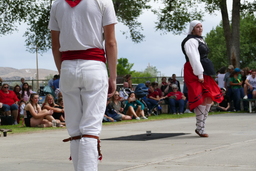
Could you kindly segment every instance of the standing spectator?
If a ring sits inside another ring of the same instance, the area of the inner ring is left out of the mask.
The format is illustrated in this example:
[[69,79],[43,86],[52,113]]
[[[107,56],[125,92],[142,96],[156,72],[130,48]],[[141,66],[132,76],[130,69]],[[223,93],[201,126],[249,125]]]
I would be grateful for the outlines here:
[[54,79],[55,81],[58,77],[58,75],[54,75],[53,78],[48,81],[48,86],[52,88],[53,89],[54,89],[53,85]]
[[189,105],[191,111],[193,108],[196,115],[196,128],[195,132],[201,137],[208,137],[208,135],[205,131],[205,122],[208,116],[208,113],[211,107],[213,101],[220,103],[223,99],[220,88],[218,86],[215,81],[211,76],[215,75],[214,67],[211,61],[207,58],[209,51],[207,44],[204,41],[202,35],[203,27],[200,21],[195,20],[190,23],[188,35],[182,42],[181,47],[182,45],[182,50],[185,56],[186,62],[184,66],[184,79],[186,83],[188,89]]
[[[246,81],[247,77],[251,75],[251,72],[248,67],[244,67],[246,68],[243,68],[243,72],[242,77],[243,82],[242,86],[244,89],[244,95],[246,95],[242,98],[247,99],[248,99],[248,95],[247,97],[248,93],[248,84],[247,86]],[[250,93],[252,93],[251,91]]]
[[9,116],[13,116],[15,125],[19,123],[17,123],[18,111],[18,104],[19,100],[16,95],[13,91],[9,90],[9,85],[5,83],[4,83],[1,90],[0,91],[0,103],[3,103],[2,108],[4,112],[4,115]]
[[240,111],[241,110],[240,103],[241,100],[240,99],[244,97],[244,91],[242,85],[242,81],[241,70],[239,68],[235,68],[233,72],[231,73],[230,78],[230,84],[232,91],[232,95],[234,103],[234,107],[236,111]]
[[[181,91],[180,87],[180,83],[176,78],[176,74],[172,74],[171,85],[172,86],[172,84],[176,84],[178,88],[178,91]],[[172,88],[173,87],[171,87],[171,88]]]
[[219,73],[217,75],[217,81],[219,88],[221,88],[225,87],[224,82],[225,72],[226,68],[224,67],[222,67],[219,71]]
[[162,77],[161,81],[162,80],[160,87],[161,90],[164,96],[164,90],[167,88],[168,84],[166,80],[166,77]]
[[[104,115],[107,98],[113,96],[116,88],[117,45],[115,35],[115,25],[117,21],[112,0],[69,1],[57,0],[52,4],[49,26],[51,30],[52,44],[52,49],[56,65],[58,70],[61,74],[60,83],[60,87],[63,97],[65,109],[65,117],[67,129],[69,134],[72,138],[65,139],[64,141],[71,141],[71,156],[75,170],[84,171],[96,171],[98,164],[98,157],[102,155],[98,149],[99,143],[99,137],[102,127],[102,120]],[[107,61],[109,70],[107,69],[105,63]],[[108,71],[109,71],[109,79],[108,78]]]
[[232,90],[230,84],[230,75],[233,71],[234,70],[234,66],[233,65],[229,65],[228,68],[227,72],[225,73],[224,80],[224,86],[226,89],[226,95],[230,97],[231,100],[232,98]]
[[56,91],[54,90],[59,89],[59,85],[60,77],[58,74],[55,78],[55,80],[53,82],[53,90]]
[[189,108],[188,92],[187,87],[185,81],[183,81],[183,93],[186,98],[185,102],[185,106],[186,110],[185,109],[184,113],[192,113]]
[[25,81],[25,79],[23,78],[20,79],[21,82],[20,87],[22,88],[23,85]]
[[130,74],[126,74],[128,75],[125,75],[124,80],[124,82],[128,82],[128,89],[129,87],[132,91],[133,89],[132,82],[131,78],[132,78]]
[[[256,99],[256,70],[252,70],[251,73],[251,75],[248,75],[245,81],[246,88],[246,92],[245,90],[246,94],[247,94],[248,90],[251,95],[252,93],[252,98],[255,99]],[[249,97],[247,95],[243,98],[246,99]]]
[[229,111],[230,109],[230,100],[229,96],[226,95],[226,90],[223,86],[223,88],[221,88],[224,99],[223,100],[220,104],[219,102],[217,106],[217,111]]

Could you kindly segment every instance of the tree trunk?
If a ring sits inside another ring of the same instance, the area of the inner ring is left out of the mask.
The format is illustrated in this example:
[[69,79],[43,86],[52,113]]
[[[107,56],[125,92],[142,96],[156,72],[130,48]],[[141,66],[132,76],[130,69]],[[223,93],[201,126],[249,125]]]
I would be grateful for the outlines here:
[[231,63],[230,59],[231,57],[231,31],[229,19],[227,8],[226,0],[221,0],[220,2],[220,6],[222,17],[222,22],[223,26],[224,34],[226,45],[227,59],[227,63]]
[[241,7],[240,0],[233,0],[232,18],[232,32],[231,43],[232,41],[231,48],[231,64],[235,66],[233,67],[240,67],[240,9]]

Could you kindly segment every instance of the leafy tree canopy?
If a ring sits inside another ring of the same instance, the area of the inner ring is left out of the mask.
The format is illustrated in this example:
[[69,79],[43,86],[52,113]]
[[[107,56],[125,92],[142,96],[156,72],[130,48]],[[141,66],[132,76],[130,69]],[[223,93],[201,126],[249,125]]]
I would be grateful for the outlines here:
[[[240,66],[241,68],[248,67],[252,69],[256,69],[256,63],[253,61],[256,61],[256,33],[255,31],[256,19],[254,15],[248,12],[249,13],[242,13],[240,27],[240,47],[241,51],[240,62]],[[224,37],[222,24],[220,24],[214,29],[209,33],[207,34],[205,39],[210,49],[210,52],[209,57],[213,62],[216,70],[220,69],[221,67],[228,66],[229,64],[226,60],[226,55],[227,55],[225,47],[225,41]]]

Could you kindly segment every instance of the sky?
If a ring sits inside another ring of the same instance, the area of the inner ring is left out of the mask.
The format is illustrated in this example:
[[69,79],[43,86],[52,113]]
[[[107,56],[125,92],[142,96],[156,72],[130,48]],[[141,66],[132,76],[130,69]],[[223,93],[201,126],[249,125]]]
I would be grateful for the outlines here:
[[[144,29],[142,32],[145,36],[144,42],[139,43],[135,43],[129,38],[122,34],[122,31],[128,31],[128,28],[121,23],[116,24],[116,35],[118,46],[118,58],[127,58],[129,62],[134,64],[132,70],[140,71],[144,71],[148,65],[156,67],[158,71],[158,76],[170,76],[174,74],[181,77],[183,75],[182,70],[185,62],[185,58],[181,50],[181,46],[180,45],[182,41],[186,36],[187,28],[182,35],[174,35],[170,33],[162,35],[160,31],[155,31],[155,26],[154,22],[157,21],[157,17],[149,10],[144,12],[139,19],[142,23]],[[36,69],[36,54],[29,53],[26,49],[25,44],[25,37],[22,36],[26,30],[26,26],[25,24],[18,27],[19,31],[14,31],[11,35],[0,36],[0,44],[1,58],[0,67],[10,67],[18,69]],[[217,26],[221,21],[221,16],[219,11],[214,15],[206,15],[203,22],[202,22],[204,30],[203,35],[204,36]],[[38,67],[41,69],[48,69],[57,71],[51,52],[51,49],[48,52],[38,56]]]

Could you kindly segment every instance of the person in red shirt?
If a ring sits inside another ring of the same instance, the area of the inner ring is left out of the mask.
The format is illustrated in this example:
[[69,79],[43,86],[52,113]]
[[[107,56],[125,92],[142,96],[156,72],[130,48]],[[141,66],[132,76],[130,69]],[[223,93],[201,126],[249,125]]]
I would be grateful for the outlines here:
[[[161,99],[165,98],[169,98],[169,102],[170,110],[172,114],[183,114],[184,111],[185,101],[186,98],[182,92],[178,91],[178,86],[176,84],[172,84],[172,89],[173,91],[169,93]],[[178,111],[176,107],[176,106],[178,106]]]
[[147,88],[149,88],[148,90],[148,94],[147,98],[146,96],[142,98],[147,105],[148,109],[149,109],[149,113],[152,113],[152,111],[154,108],[155,107],[156,107],[160,99],[159,96],[158,91],[155,91],[152,85],[151,85]]
[[13,91],[9,90],[9,85],[5,83],[2,87],[0,91],[0,103],[2,103],[2,107],[5,115],[8,116],[12,115],[15,121],[14,122],[15,125],[19,123],[17,123],[18,109],[18,105],[19,99],[18,99],[16,94]]

